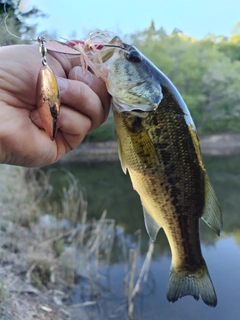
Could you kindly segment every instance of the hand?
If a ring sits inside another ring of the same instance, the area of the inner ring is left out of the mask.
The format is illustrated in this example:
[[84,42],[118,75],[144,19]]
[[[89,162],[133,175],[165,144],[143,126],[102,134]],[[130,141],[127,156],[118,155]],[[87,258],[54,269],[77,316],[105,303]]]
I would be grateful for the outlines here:
[[65,154],[79,145],[87,133],[93,130],[99,126],[107,119],[110,103],[110,97],[103,82],[89,72],[82,73],[81,67],[78,66],[80,61],[79,58],[72,59],[66,54],[55,53],[48,51],[47,56],[47,62],[57,78],[60,90],[61,103],[61,107],[58,132],[54,142],[49,138],[44,130],[36,108],[36,84],[39,71],[41,67],[41,60],[38,45],[17,45],[13,46],[0,47],[0,163],[4,163],[24,166],[29,167],[44,166],[55,162]]

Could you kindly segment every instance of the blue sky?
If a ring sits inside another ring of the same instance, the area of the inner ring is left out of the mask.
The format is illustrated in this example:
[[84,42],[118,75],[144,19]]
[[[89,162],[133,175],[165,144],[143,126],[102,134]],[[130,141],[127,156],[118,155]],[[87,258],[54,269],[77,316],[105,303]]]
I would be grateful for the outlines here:
[[75,38],[82,38],[90,31],[97,29],[112,31],[121,35],[143,30],[149,26],[152,18],[155,22],[156,29],[163,25],[167,32],[171,32],[176,27],[181,30],[186,34],[193,37],[200,38],[205,36],[209,33],[217,35],[222,35],[229,36],[233,28],[240,19],[240,0],[143,0],[59,0],[55,1],[49,0],[22,0],[22,3],[29,9],[34,5],[48,15],[48,17],[34,20],[39,26],[38,31],[46,30],[49,32],[57,31],[58,36],[69,38],[75,33]]

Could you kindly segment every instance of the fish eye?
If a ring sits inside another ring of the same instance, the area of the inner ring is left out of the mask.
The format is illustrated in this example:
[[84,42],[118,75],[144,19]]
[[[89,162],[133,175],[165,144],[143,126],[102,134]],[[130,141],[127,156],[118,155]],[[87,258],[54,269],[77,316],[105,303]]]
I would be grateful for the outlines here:
[[130,52],[126,54],[126,59],[131,62],[136,62],[138,63],[142,61],[142,59],[141,55],[138,51],[134,50],[131,50]]

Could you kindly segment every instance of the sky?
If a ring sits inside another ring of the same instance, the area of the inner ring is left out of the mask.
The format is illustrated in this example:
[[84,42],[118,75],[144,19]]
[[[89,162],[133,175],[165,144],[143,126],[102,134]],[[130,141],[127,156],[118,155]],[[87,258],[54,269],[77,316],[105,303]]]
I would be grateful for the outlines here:
[[183,33],[198,39],[204,37],[208,34],[230,36],[234,26],[240,21],[240,0],[135,0],[59,0],[55,1],[49,0],[22,0],[20,6],[22,10],[30,9],[35,6],[49,16],[46,18],[34,19],[34,23],[38,23],[38,32],[46,30],[50,33],[55,31],[59,37],[72,38],[84,38],[90,31],[99,30],[105,30],[114,32],[121,36],[144,30],[150,26],[151,20],[154,20],[156,29],[162,26],[168,33],[172,32],[174,28],[180,29]]

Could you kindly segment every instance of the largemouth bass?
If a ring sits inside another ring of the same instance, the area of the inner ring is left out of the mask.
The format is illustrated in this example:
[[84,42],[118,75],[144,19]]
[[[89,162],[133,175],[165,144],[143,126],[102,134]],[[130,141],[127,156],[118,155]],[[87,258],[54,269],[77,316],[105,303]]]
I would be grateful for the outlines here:
[[206,172],[202,159],[199,142],[194,123],[187,107],[177,90],[167,77],[133,46],[125,44],[117,37],[109,42],[110,47],[100,50],[104,66],[107,71],[107,88],[112,98],[112,105],[118,139],[119,155],[123,171],[129,173],[134,188],[139,195],[142,203],[146,229],[151,240],[155,241],[159,228],[163,228],[170,244],[172,256],[172,262],[167,293],[167,298],[171,303],[184,296],[191,295],[197,300],[201,297],[205,304],[215,307],[217,303],[217,297],[205,262],[201,252],[199,229],[200,217],[219,235],[222,225],[222,215],[217,199]]

